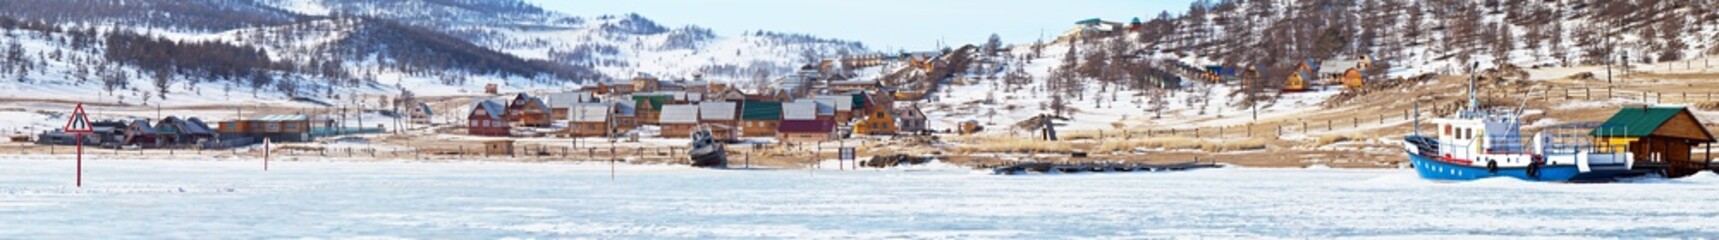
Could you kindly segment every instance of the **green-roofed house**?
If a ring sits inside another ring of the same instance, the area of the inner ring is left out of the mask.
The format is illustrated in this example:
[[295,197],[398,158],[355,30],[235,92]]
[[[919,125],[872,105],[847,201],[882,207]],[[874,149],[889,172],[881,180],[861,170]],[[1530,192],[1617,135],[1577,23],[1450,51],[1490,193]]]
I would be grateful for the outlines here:
[[1596,147],[1613,151],[1626,150],[1634,154],[1636,169],[1664,167],[1663,174],[1668,177],[1681,177],[1691,175],[1707,168],[1708,160],[1696,160],[1691,153],[1693,146],[1715,142],[1713,135],[1705,129],[1700,121],[1685,107],[1651,106],[1653,107],[1624,107],[1600,126],[1596,128],[1589,134],[1596,138]]
[[632,96],[635,108],[634,112],[639,124],[646,124],[655,125],[660,124],[659,119],[664,104],[672,104],[673,96],[669,95],[653,95],[637,94]]
[[741,109],[741,126],[743,135],[747,137],[772,137],[776,136],[779,125],[782,119],[782,102],[768,101],[747,100],[742,103]]

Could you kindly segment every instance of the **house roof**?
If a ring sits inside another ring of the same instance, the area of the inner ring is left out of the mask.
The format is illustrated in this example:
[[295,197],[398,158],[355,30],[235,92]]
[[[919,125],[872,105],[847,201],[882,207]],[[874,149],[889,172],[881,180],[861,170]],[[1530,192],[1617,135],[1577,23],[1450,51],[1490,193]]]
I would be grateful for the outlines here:
[[594,96],[591,92],[579,91],[573,91],[571,92],[567,92],[553,93],[546,96],[548,103],[551,107],[561,108],[568,107],[584,103],[594,102]]
[[703,102],[699,104],[700,120],[736,120],[737,116],[738,104],[734,102],[718,101],[714,102]]
[[832,81],[828,84],[833,85],[857,85],[862,86],[875,85],[879,83],[875,80],[845,80],[843,81]]
[[190,117],[185,120],[184,124],[187,132],[199,134],[212,134],[216,132],[213,129],[209,128],[207,124],[199,118],[195,117]]
[[419,109],[424,115],[434,115],[434,112],[430,106],[426,103],[421,102],[417,104]]
[[481,100],[474,103],[473,108],[474,113],[478,108],[482,108],[486,113],[489,118],[498,120],[504,117],[505,110],[505,106],[502,104],[493,100]]
[[897,113],[895,117],[899,119],[909,119],[922,120],[926,118],[921,109],[915,106],[906,106],[908,107],[903,107],[897,110],[898,114]]
[[583,104],[573,105],[569,106],[568,120],[572,122],[586,123],[599,122],[607,122],[610,116],[612,105],[607,103],[585,103]]
[[[815,97],[816,100],[822,104],[827,104],[832,106],[837,111],[852,111],[856,100],[852,95],[820,95]],[[863,101],[863,99],[859,99],[859,101]]]
[[634,94],[632,98],[638,106],[648,106],[652,109],[662,109],[663,105],[674,99],[669,95]]
[[782,118],[784,120],[811,120],[816,119],[818,112],[818,105],[816,102],[804,100],[797,100],[797,101],[781,104]]
[[131,127],[137,127],[136,132],[147,133],[154,133],[157,131],[151,125],[148,120],[139,119],[137,120],[133,120],[130,124]]
[[1349,60],[1335,60],[1333,61],[1325,61],[1319,65],[1318,71],[1321,75],[1342,74],[1351,68],[1355,68],[1359,65],[1359,61]]
[[168,116],[160,121],[159,120],[155,126],[155,130],[159,133],[176,134],[180,132],[180,119],[174,116]]
[[779,125],[778,132],[791,133],[826,133],[833,132],[834,128],[835,122],[831,120],[784,120]]
[[[1624,107],[1602,124],[1589,133],[1593,136],[1629,137],[1645,137],[1650,136],[1662,126],[1680,114],[1689,114],[1686,107]],[[1713,139],[1712,134],[1701,128],[1702,133],[1709,139]]]
[[539,110],[544,113],[552,112],[550,106],[541,98],[536,97],[532,97],[528,99],[528,103],[535,103]]
[[756,101],[748,100],[742,104],[742,108],[741,119],[746,120],[764,121],[773,120],[781,120],[783,117],[783,104],[779,102]]
[[616,112],[619,116],[629,117],[636,116],[636,109],[637,103],[632,101],[610,101],[614,104]]
[[310,118],[306,115],[267,115],[250,119],[253,121],[305,121]]
[[698,123],[699,117],[699,105],[683,104],[677,104],[675,105],[663,105],[662,112],[659,118],[659,122],[666,124],[694,124]]

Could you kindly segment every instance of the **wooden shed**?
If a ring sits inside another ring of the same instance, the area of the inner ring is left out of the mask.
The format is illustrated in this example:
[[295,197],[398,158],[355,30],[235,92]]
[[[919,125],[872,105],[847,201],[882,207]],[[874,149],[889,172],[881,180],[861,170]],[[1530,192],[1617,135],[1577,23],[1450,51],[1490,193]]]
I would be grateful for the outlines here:
[[1627,150],[1634,154],[1637,168],[1663,168],[1662,174],[1668,177],[1680,177],[1692,175],[1707,168],[1707,159],[1698,159],[1690,153],[1693,147],[1702,144],[1714,143],[1715,139],[1703,126],[1701,122],[1685,107],[1655,106],[1624,107],[1599,127],[1595,128],[1590,135],[1596,138],[1596,148],[1614,150]]
[[514,154],[514,141],[510,140],[496,140],[492,141],[487,141],[483,142],[484,148],[484,153],[487,155],[510,155]]

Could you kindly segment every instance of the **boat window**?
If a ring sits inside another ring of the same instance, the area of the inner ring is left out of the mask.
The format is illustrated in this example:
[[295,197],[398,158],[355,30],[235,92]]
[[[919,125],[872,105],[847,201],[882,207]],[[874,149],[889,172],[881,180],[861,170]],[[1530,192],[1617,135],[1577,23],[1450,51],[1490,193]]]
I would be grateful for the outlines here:
[[1449,136],[1453,134],[1452,129],[1453,128],[1449,125],[1444,125],[1444,135]]

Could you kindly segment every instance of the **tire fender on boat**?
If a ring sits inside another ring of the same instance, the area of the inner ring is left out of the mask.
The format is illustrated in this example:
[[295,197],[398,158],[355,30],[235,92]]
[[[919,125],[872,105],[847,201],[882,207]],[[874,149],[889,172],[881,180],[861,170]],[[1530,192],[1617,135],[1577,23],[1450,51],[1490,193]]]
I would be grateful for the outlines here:
[[1526,175],[1531,178],[1535,179],[1539,179],[1539,172],[1541,163],[1538,161],[1532,161],[1528,166],[1526,170]]
[[1489,159],[1487,163],[1487,167],[1488,173],[1492,174],[1496,174],[1497,172],[1498,167],[1496,161],[1496,160]]

